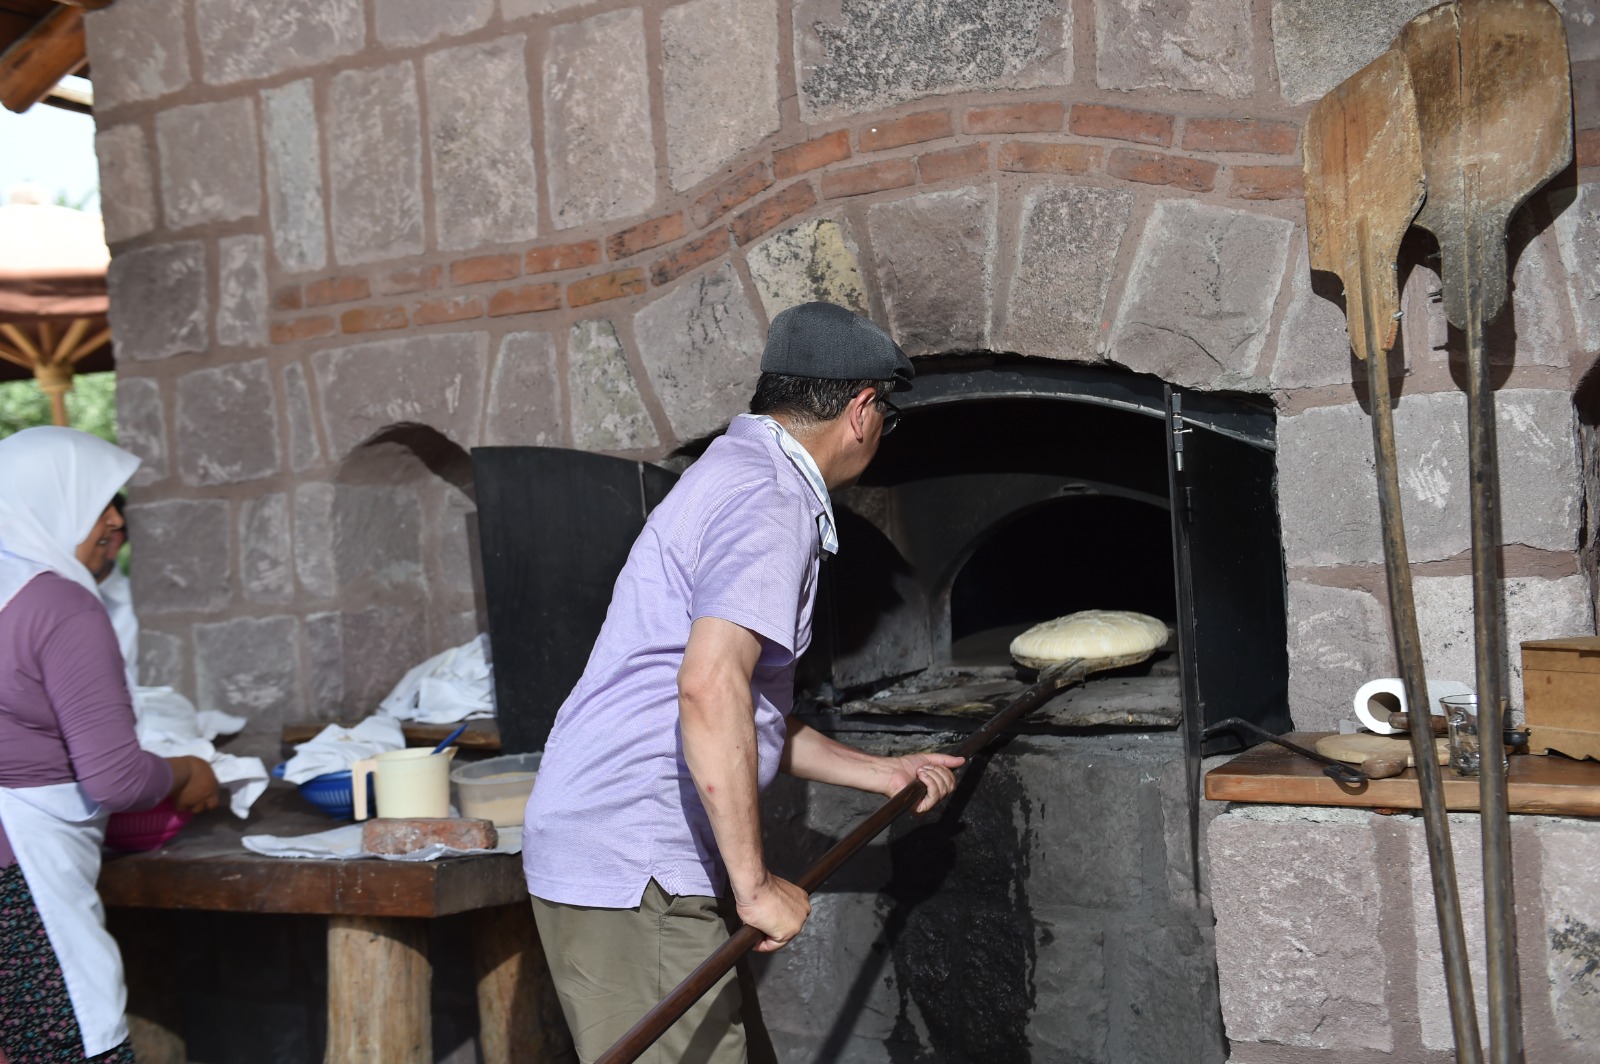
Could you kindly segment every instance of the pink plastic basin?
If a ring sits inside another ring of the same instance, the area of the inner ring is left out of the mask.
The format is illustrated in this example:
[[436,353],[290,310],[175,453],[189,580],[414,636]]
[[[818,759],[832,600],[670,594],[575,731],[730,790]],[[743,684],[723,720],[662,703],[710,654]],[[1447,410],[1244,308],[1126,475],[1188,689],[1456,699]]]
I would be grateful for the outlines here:
[[158,849],[175,836],[190,820],[192,815],[177,809],[169,799],[164,799],[159,805],[143,811],[112,813],[108,820],[105,843],[108,848],[126,852],[140,852]]

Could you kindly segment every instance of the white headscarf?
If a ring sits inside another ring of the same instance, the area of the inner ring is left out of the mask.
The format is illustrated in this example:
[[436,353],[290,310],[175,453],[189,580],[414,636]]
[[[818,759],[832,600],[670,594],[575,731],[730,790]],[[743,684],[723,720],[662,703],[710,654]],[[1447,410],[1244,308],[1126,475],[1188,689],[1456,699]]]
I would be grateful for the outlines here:
[[95,578],[75,556],[76,547],[85,540],[117,491],[127,482],[141,462],[137,457],[91,434],[68,428],[50,426],[27,429],[0,441],[0,609],[4,608],[21,588],[42,571],[53,571],[95,593]]

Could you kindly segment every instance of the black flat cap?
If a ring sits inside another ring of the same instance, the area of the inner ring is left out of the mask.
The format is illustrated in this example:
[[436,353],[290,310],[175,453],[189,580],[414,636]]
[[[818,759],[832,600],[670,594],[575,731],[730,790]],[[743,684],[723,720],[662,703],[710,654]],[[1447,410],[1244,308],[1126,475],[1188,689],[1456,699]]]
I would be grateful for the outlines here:
[[871,321],[840,306],[822,302],[808,302],[784,310],[772,319],[760,367],[765,372],[824,379],[894,381],[896,391],[910,389],[915,370],[909,358],[885,331]]

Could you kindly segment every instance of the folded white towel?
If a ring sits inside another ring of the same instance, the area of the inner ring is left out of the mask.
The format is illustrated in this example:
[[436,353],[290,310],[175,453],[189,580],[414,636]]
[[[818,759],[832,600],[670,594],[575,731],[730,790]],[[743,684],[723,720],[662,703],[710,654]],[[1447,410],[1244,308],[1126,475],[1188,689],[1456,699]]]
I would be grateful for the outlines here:
[[138,741],[141,748],[163,757],[193,756],[209,762],[220,786],[227,791],[230,809],[237,817],[244,818],[255,801],[265,791],[269,777],[263,762],[257,757],[244,757],[218,752],[211,741],[221,735],[233,734],[243,729],[246,719],[214,710],[198,712],[188,699],[170,687],[136,687],[132,691]]
[[404,748],[405,740],[399,722],[389,717],[374,715],[349,728],[330,724],[310,740],[296,746],[296,753],[284,766],[284,778],[292,783],[299,784],[326,774],[348,769],[357,761],[375,756],[380,753]]
[[469,642],[436,655],[411,669],[380,704],[379,713],[396,719],[439,724],[493,716],[492,670],[487,657],[487,637],[481,634]]
[[316,833],[292,837],[265,835],[249,835],[242,838],[243,845],[253,852],[268,856],[322,859],[348,859],[380,857],[387,860],[408,861],[429,861],[444,857],[489,853],[518,854],[522,847],[520,832],[513,830],[500,832],[498,845],[492,849],[457,849],[441,845],[434,845],[406,854],[372,854],[361,849],[362,824],[347,825]]

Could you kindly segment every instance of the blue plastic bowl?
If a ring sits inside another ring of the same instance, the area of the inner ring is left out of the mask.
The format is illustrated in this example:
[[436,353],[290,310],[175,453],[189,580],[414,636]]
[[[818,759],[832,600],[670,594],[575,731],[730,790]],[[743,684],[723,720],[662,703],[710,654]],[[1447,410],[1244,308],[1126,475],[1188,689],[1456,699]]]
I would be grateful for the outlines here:
[[[353,797],[352,774],[350,770],[343,770],[319,776],[298,785],[298,791],[305,799],[331,818],[348,820],[353,818]],[[375,805],[372,793],[372,779],[368,776],[369,808]],[[282,779],[284,764],[280,763],[273,770],[273,776]]]

